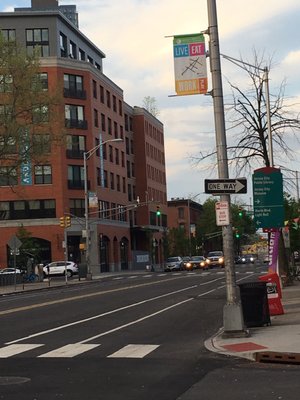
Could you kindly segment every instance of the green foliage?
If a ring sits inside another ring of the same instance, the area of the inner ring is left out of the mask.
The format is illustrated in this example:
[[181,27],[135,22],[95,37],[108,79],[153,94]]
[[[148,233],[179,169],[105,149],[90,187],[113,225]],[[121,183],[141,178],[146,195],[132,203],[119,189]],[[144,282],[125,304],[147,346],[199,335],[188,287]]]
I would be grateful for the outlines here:
[[[52,93],[45,88],[40,74],[41,68],[37,55],[28,56],[23,49],[18,43],[5,41],[0,34],[0,155],[1,165],[8,166],[15,168],[22,163],[26,162],[29,158],[36,163],[46,158],[49,153],[49,143],[54,142],[61,141],[63,134],[63,117],[60,122],[56,115],[63,115],[54,111],[62,102],[62,94]],[[48,141],[47,151],[41,152],[41,139],[42,135]],[[53,133],[53,126],[59,127],[61,133],[58,135]],[[24,132],[29,132],[29,136],[30,140],[24,138]],[[61,87],[56,90],[58,90],[62,93]]]
[[284,202],[285,218],[288,222],[290,237],[290,246],[292,252],[300,249],[300,229],[299,225],[300,219],[298,223],[296,219],[300,217],[300,202],[293,198],[288,194],[284,192]]
[[37,240],[34,237],[33,239],[30,231],[28,231],[23,225],[18,228],[18,230],[16,234],[22,243],[21,247],[20,248],[20,253],[17,257],[17,265],[20,267],[25,268],[27,265],[29,259],[32,259],[34,264],[38,263],[40,260],[40,251],[41,253],[40,247]]

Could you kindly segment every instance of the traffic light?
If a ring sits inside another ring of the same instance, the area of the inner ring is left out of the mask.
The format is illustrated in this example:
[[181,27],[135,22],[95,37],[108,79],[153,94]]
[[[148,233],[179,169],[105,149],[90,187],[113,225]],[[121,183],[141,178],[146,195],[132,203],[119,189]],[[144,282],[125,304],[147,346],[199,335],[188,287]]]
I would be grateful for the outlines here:
[[60,217],[60,227],[63,227],[64,229],[65,225],[65,217]]
[[156,208],[156,216],[160,216],[161,215],[160,206],[161,205],[157,205]]
[[240,238],[240,234],[238,230],[236,230],[235,235],[235,236],[238,240]]
[[69,216],[65,216],[65,226],[66,228],[71,226],[71,217]]
[[239,209],[238,216],[241,218],[243,215],[243,210],[240,206]]

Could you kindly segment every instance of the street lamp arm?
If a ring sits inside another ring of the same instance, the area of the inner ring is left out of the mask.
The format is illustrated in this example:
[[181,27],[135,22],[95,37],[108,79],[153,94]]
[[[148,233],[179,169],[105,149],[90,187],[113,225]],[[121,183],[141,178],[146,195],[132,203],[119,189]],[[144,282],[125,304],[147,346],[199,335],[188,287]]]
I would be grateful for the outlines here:
[[109,142],[123,142],[123,139],[121,138],[118,138],[114,139],[109,139],[105,141],[101,142],[96,146],[89,150],[85,152],[84,152],[86,160],[87,159],[89,159],[100,147]]

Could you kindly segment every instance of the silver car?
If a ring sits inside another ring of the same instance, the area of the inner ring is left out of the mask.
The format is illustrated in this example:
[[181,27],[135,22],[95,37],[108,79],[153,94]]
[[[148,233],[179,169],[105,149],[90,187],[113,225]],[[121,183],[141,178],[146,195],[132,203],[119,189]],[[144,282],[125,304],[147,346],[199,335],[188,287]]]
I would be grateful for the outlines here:
[[176,257],[169,257],[165,263],[164,270],[166,272],[174,271],[178,271],[183,270],[184,263],[182,258],[178,256],[174,256]]

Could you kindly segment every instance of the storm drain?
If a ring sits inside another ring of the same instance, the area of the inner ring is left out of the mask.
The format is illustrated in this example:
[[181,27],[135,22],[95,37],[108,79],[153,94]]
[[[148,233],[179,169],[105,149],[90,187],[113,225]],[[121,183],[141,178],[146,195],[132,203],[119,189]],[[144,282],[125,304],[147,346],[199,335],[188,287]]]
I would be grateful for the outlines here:
[[266,363],[275,363],[294,364],[300,364],[300,354],[296,353],[287,353],[267,352],[257,352],[256,355],[256,360],[257,362]]

